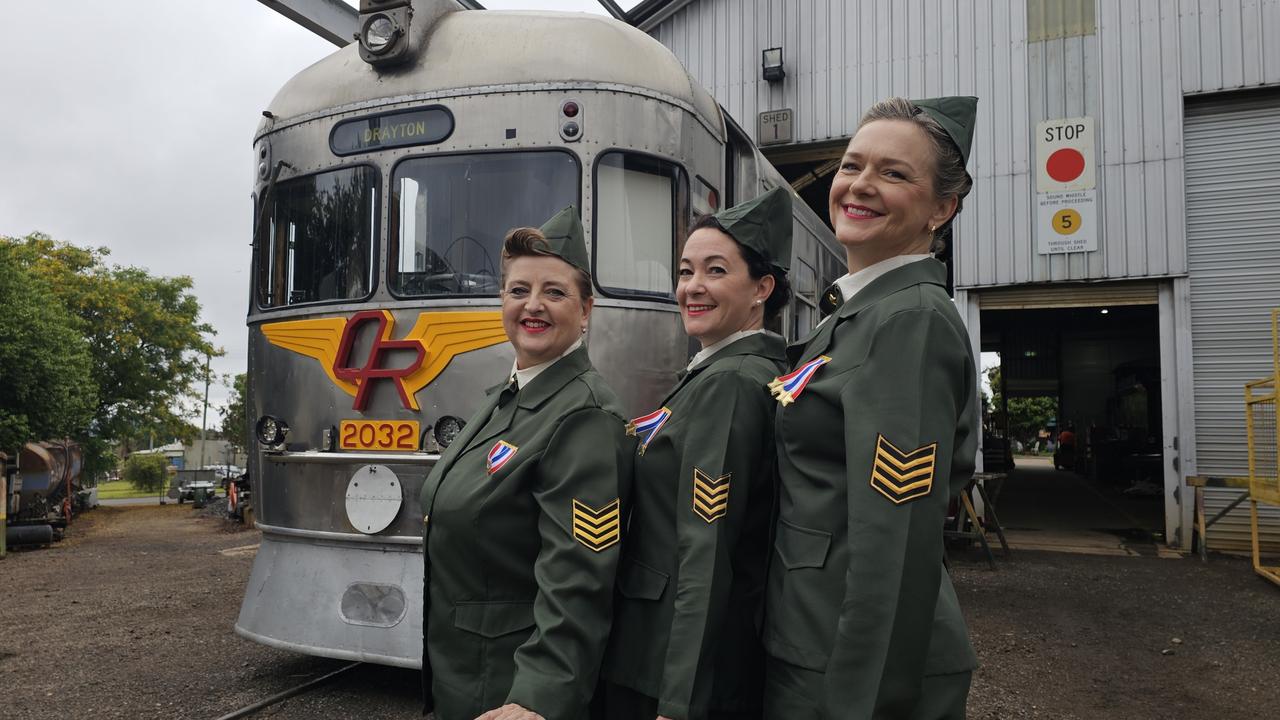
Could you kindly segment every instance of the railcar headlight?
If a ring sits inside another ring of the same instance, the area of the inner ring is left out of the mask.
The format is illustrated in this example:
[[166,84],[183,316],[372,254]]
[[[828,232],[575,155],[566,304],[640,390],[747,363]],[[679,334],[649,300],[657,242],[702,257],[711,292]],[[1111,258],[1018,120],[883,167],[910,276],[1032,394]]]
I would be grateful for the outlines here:
[[465,421],[453,416],[443,416],[436,422],[434,430],[434,437],[442,449],[446,448],[454,441],[465,426]]
[[363,46],[371,53],[378,54],[386,52],[394,43],[399,33],[398,27],[385,15],[378,14],[371,17],[365,24],[361,34]]
[[257,422],[255,428],[256,434],[260,443],[267,446],[276,446],[283,442],[289,430],[287,422],[269,415],[263,415]]

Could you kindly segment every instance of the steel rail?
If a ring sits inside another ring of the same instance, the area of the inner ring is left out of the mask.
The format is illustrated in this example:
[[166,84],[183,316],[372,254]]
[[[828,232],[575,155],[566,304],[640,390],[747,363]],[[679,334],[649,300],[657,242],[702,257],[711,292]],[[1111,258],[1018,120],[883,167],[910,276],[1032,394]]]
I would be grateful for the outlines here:
[[260,710],[307,691],[327,682],[337,676],[364,664],[360,662],[353,662],[334,671],[281,692],[228,714],[220,716],[217,720],[235,720],[246,717]]

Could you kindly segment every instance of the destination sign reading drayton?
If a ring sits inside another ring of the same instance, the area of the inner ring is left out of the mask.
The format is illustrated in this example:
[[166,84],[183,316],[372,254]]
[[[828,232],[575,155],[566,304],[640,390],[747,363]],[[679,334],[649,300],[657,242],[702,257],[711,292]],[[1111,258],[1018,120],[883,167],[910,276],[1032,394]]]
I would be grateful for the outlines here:
[[343,122],[336,125],[330,136],[331,150],[339,156],[387,148],[440,143],[449,136],[453,129],[453,116],[444,108],[436,107],[376,116]]

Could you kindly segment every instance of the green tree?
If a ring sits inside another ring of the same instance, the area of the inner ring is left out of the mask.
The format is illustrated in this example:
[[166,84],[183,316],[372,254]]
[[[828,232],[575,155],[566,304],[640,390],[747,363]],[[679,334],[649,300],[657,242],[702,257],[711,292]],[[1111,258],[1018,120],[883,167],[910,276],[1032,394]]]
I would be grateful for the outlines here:
[[221,435],[238,453],[246,451],[249,446],[249,421],[245,402],[246,392],[246,374],[242,373],[235,375],[230,386],[231,392],[227,401],[227,405],[221,411]]
[[135,453],[126,458],[121,476],[134,487],[141,491],[148,492],[158,492],[164,488],[168,481],[168,464],[166,458],[158,453],[139,454]]
[[88,344],[78,331],[78,321],[67,312],[44,281],[15,261],[13,247],[0,243],[0,323],[0,449],[11,453],[27,441],[77,436],[89,424],[96,404],[96,389],[91,378],[91,360]]
[[991,416],[996,427],[1002,429],[1007,427],[1010,438],[1019,440],[1025,444],[1033,442],[1039,430],[1056,421],[1058,414],[1058,399],[1050,396],[1020,397],[1009,397],[1008,402],[1008,418],[1004,417],[1004,405],[1002,377],[1000,365],[987,369],[987,377],[992,390],[989,406]]
[[92,422],[78,438],[85,449],[85,470],[91,475],[107,466],[110,444],[124,442],[128,450],[138,438],[174,438],[188,423],[182,418],[196,403],[194,382],[202,377],[205,354],[221,355],[209,342],[214,330],[199,319],[200,307],[189,277],[155,277],[142,268],[106,265],[106,248],[88,249],[56,241],[38,232],[22,239],[0,237],[0,244],[8,247],[17,264],[43,279],[76,321],[76,329],[87,343],[91,360],[90,377],[98,392]]

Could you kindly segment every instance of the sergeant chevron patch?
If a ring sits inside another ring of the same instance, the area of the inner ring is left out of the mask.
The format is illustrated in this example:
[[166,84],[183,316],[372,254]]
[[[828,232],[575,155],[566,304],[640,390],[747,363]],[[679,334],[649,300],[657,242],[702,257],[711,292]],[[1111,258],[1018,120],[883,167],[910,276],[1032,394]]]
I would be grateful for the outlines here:
[[889,442],[883,435],[877,435],[876,454],[870,480],[871,486],[895,504],[900,504],[929,495],[934,477],[937,442],[906,452],[900,450]]
[[620,535],[620,502],[616,499],[598,510],[574,498],[572,502],[572,529],[575,539],[591,550],[599,552],[619,542]]
[[693,473],[693,511],[709,524],[727,514],[727,508],[729,497],[731,473],[714,479],[695,466]]

